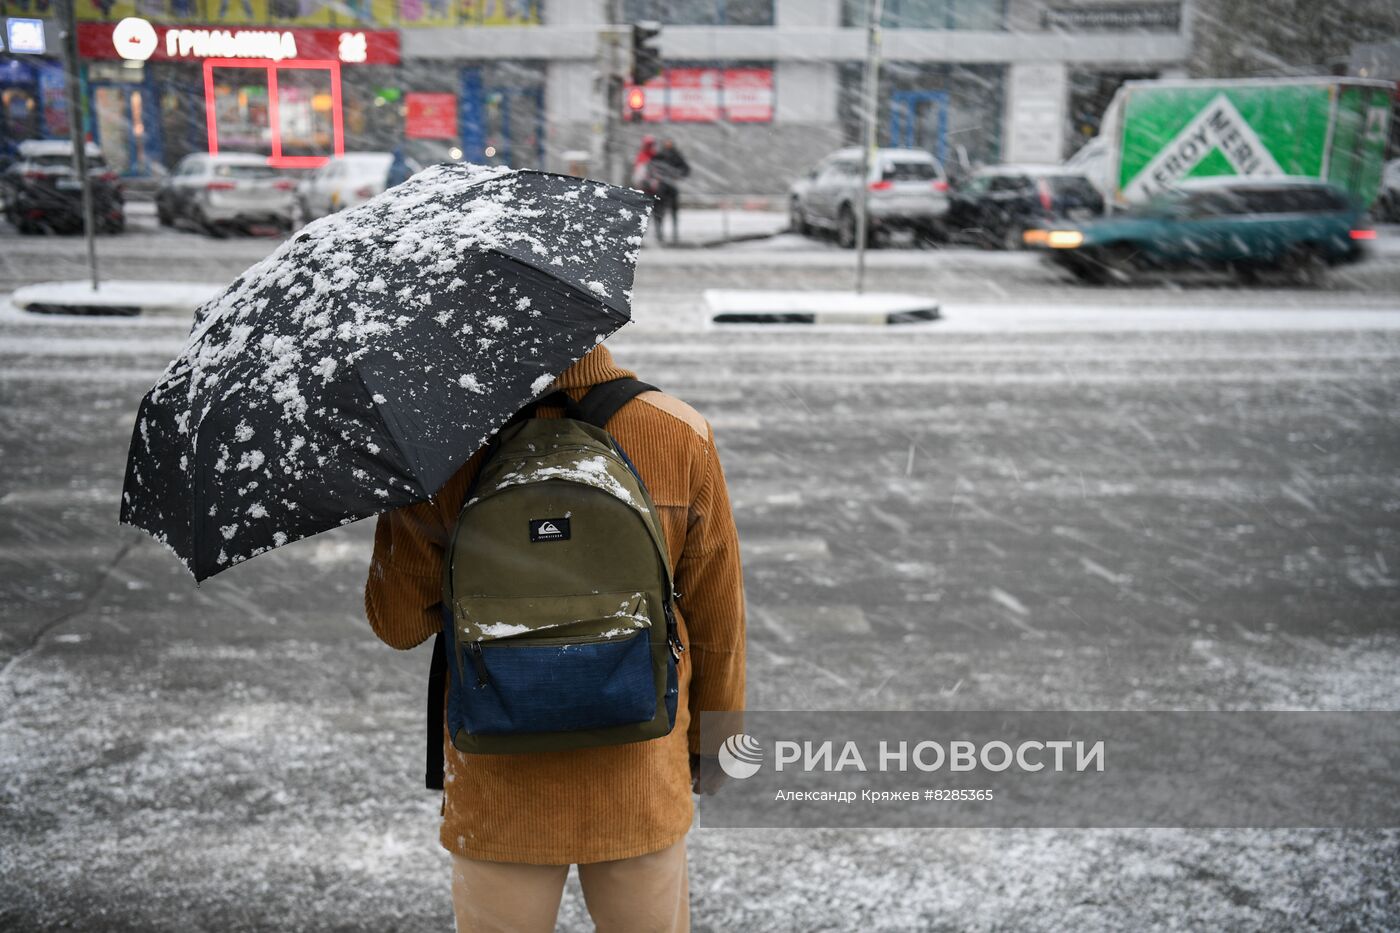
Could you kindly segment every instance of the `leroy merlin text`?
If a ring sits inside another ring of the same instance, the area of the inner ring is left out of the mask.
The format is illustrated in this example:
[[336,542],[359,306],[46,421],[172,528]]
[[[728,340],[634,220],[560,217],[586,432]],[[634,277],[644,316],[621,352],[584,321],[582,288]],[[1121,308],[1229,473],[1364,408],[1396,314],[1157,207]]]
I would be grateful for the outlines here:
[[[994,740],[979,744],[965,740],[955,740],[944,743],[929,740],[911,744],[906,741],[890,742],[881,740],[873,769],[881,772],[918,770],[924,772],[935,772],[945,768],[951,772],[981,770],[1000,772],[1013,769],[1027,772],[1104,770],[1105,748],[1102,740],[1087,744],[1083,741],[1058,740],[1044,741],[1027,740],[1014,746],[1004,741]],[[830,740],[820,742],[777,740],[774,744],[774,770],[780,772],[791,766],[804,771],[869,771],[865,757],[853,740],[839,747]]]

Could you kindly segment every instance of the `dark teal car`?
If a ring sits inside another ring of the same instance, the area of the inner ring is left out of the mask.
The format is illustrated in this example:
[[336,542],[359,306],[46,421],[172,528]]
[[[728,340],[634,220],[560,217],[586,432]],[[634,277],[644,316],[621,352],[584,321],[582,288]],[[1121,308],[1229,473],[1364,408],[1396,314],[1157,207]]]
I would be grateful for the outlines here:
[[1248,280],[1265,270],[1285,271],[1301,282],[1315,283],[1328,267],[1361,259],[1366,241],[1375,238],[1362,209],[1341,189],[1316,179],[1223,177],[1187,181],[1169,194],[1140,207],[1088,222],[1025,232],[1026,245],[1045,251],[1051,260],[1088,282],[1124,281],[1145,270],[1228,270]]

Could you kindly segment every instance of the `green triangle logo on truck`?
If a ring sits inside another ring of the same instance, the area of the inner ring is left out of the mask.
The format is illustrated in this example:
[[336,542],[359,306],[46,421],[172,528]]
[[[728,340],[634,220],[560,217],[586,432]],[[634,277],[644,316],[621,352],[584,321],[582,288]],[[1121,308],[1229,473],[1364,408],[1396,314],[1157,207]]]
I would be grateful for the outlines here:
[[1278,163],[1232,102],[1222,93],[1217,95],[1129,181],[1122,191],[1131,201],[1145,200],[1161,194],[1189,175],[1202,161],[1218,151],[1238,176],[1264,176],[1285,174]]

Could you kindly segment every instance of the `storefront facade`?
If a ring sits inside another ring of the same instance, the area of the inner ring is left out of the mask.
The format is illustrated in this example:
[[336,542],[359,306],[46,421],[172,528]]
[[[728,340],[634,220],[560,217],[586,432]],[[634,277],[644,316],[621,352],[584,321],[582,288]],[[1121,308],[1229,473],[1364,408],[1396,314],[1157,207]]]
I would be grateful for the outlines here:
[[[29,3],[21,5],[11,2],[8,8],[0,2],[0,158],[13,154],[18,143],[26,139],[63,137],[69,133],[66,83],[57,45],[60,35],[51,22],[36,14],[41,11]],[[45,3],[43,12],[49,12]]]
[[[88,129],[121,172],[155,175],[191,151],[253,150],[288,168],[315,164],[340,150],[403,150],[421,161],[451,158],[565,170],[585,151],[590,170],[601,173],[600,39],[613,4],[601,0],[78,0]],[[1181,0],[886,0],[879,119],[880,143],[928,149],[955,169],[1002,161],[1060,161],[1092,135],[1109,96],[1126,79],[1180,75],[1188,58],[1190,29]],[[694,192],[780,194],[795,175],[832,149],[859,138],[865,0],[622,0],[624,20],[659,19],[666,72],[623,104],[621,146],[630,153],[646,133],[675,139],[694,159]],[[28,65],[10,79],[16,100],[50,98],[53,82]],[[25,131],[58,136],[48,120]],[[122,55],[143,45],[152,47],[145,58]],[[36,6],[46,0],[0,0]]]
[[[289,169],[316,167],[340,152],[400,149],[421,161],[458,158],[537,165],[543,160],[543,68],[484,56],[418,62],[402,55],[402,36],[418,31],[530,28],[540,24],[539,4],[516,0],[362,0],[345,3],[316,0],[79,0],[77,7],[86,132],[101,145],[114,169],[129,177],[160,175],[190,152],[242,151],[262,154],[272,165]],[[18,131],[23,138],[57,136],[50,126],[29,122]],[[23,90],[38,96],[38,82],[26,71]],[[0,0],[12,4],[47,0]]]
[[192,151],[261,153],[274,168],[311,168],[345,151],[347,114],[361,119],[375,76],[355,76],[358,69],[394,68],[400,64],[398,31],[307,28],[226,30],[202,25],[158,25],[140,17],[127,17],[116,23],[79,23],[79,54],[85,64],[90,130],[115,170],[129,176],[149,175]]
[[[1164,0],[883,0],[881,80],[876,130],[880,144],[928,149],[956,172],[996,162],[1060,162],[1092,136],[1108,100],[1124,80],[1183,76],[1189,56],[1189,4]],[[690,189],[715,194],[781,194],[795,177],[833,149],[861,139],[861,92],[866,51],[867,0],[624,0],[628,20],[652,18],[664,23],[659,45],[669,70],[639,97],[640,118],[623,123],[625,149],[633,151],[644,133],[672,138],[687,152],[696,171]],[[588,149],[594,126],[578,117],[597,105],[584,92],[595,68],[592,51],[570,55],[561,43],[552,49],[549,83],[550,168],[563,168],[565,149]],[[711,105],[696,111],[696,69],[724,76],[739,68],[761,78],[741,90],[747,102],[763,101],[748,120],[733,117],[729,85],[710,79]],[[561,34],[603,24],[605,3],[585,2],[544,9],[544,28]]]

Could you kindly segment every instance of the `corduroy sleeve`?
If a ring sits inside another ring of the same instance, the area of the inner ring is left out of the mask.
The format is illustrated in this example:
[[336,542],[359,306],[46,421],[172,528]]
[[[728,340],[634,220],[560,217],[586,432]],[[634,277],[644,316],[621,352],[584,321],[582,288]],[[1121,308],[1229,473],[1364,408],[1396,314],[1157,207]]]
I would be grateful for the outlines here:
[[742,568],[737,534],[724,477],[711,428],[708,439],[704,475],[690,509],[686,542],[677,566],[677,588],[681,595],[679,602],[686,624],[692,673],[689,691],[690,724],[688,740],[691,752],[699,753],[700,711],[742,711],[745,693],[745,610]]
[[443,533],[437,507],[432,501],[409,506],[381,515],[377,520],[374,549],[365,590],[366,614],[376,635],[395,649],[408,649],[416,646],[441,630],[440,607],[442,596]]

